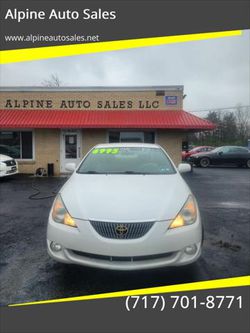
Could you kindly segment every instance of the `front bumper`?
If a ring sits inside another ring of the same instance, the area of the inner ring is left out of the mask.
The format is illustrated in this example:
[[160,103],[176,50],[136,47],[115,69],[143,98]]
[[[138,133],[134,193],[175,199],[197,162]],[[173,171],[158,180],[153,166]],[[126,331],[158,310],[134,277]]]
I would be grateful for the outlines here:
[[[201,254],[202,232],[202,228],[199,214],[197,220],[193,225],[170,230],[167,229],[171,221],[155,222],[153,226],[145,236],[139,238],[123,240],[106,238],[99,235],[94,229],[89,221],[78,220],[74,219],[79,228],[73,228],[54,222],[50,215],[49,220],[47,234],[47,246],[49,255],[54,259],[61,262],[115,270],[131,270],[146,269],[170,266],[176,266],[189,264],[197,260]],[[51,246],[52,242],[62,245],[60,251],[52,251]],[[187,247],[193,246],[194,250],[191,254],[187,253]]]
[[4,177],[14,175],[18,173],[18,166],[17,164],[14,166],[4,166],[2,165],[0,169],[0,177]]

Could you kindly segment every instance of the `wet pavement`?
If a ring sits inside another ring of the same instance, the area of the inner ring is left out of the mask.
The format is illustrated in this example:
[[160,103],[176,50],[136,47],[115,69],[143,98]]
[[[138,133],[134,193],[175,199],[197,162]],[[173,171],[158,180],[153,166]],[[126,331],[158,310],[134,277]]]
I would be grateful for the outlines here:
[[[205,238],[202,256],[197,263],[187,267],[171,268],[164,268],[153,270],[128,272],[108,271],[72,265],[65,265],[55,262],[47,255],[46,246],[46,229],[47,219],[53,198],[38,199],[45,196],[52,196],[65,183],[66,178],[37,178],[19,175],[11,178],[0,179],[0,289],[0,303],[4,304],[76,296],[114,291],[149,287],[245,275],[249,274],[250,260],[250,247],[249,243],[250,233],[250,170],[234,168],[214,168],[204,169],[194,168],[194,172],[184,175],[186,180],[198,201],[205,229]],[[28,199],[31,195],[37,193],[35,200]],[[40,189],[40,194],[35,190]]]

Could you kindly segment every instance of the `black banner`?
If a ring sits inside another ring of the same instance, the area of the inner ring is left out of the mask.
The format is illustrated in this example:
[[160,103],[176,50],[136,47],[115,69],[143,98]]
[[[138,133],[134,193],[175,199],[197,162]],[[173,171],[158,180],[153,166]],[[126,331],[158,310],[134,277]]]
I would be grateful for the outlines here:
[[16,1],[9,0],[1,2],[1,31],[0,46],[2,50],[29,48],[58,45],[75,44],[90,42],[99,42],[165,36],[244,29],[250,28],[249,20],[250,2],[242,0],[219,0],[215,1],[207,0],[193,0],[163,1],[159,0],[151,1],[130,1],[126,0],[110,1]]
[[151,295],[134,296],[129,299],[124,297],[116,298],[52,304],[15,307],[1,307],[1,332],[23,332],[27,333],[42,332],[145,332],[183,332],[188,333],[203,332],[248,333],[250,328],[249,323],[249,312],[250,308],[249,287],[237,287],[231,288],[184,292],[178,293]]

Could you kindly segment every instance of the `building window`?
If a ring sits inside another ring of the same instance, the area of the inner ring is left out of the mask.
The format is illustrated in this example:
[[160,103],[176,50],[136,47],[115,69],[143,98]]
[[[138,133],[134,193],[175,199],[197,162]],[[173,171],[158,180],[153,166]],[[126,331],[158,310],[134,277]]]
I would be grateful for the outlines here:
[[155,134],[154,132],[146,131],[142,132],[136,131],[110,131],[109,134],[109,141],[110,143],[123,142],[129,142],[155,143]]
[[33,159],[33,136],[32,131],[0,131],[0,154],[8,155],[9,156],[18,159]]

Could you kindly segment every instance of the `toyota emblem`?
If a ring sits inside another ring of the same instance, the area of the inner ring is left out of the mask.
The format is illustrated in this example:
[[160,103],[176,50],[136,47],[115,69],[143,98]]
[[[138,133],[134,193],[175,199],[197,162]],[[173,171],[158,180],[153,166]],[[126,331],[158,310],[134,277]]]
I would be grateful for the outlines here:
[[122,237],[126,235],[128,231],[128,227],[124,224],[120,224],[115,227],[115,231],[118,236],[122,238]]

